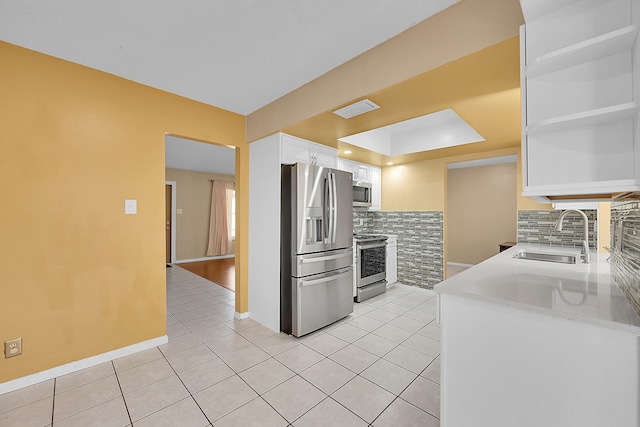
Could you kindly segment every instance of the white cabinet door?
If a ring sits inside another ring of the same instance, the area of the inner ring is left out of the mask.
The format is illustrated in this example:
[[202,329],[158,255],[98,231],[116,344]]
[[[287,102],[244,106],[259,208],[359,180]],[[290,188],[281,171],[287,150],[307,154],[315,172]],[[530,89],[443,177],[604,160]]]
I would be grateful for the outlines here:
[[372,188],[372,204],[369,210],[376,211],[381,211],[381,168],[374,166],[370,166],[370,172]]
[[319,144],[311,143],[310,154],[314,163],[320,166],[332,168],[336,168],[337,164],[337,150],[330,147],[324,146]]
[[360,182],[371,182],[370,171],[370,166],[365,164],[356,163],[354,169],[354,179],[356,179]]
[[640,152],[638,131],[634,129],[634,118],[637,114],[640,94],[637,84],[640,80],[640,43],[636,42],[640,11],[640,5],[631,0],[613,0],[605,2],[560,2],[566,7],[556,7],[555,2],[537,2],[521,0],[526,22],[521,29],[521,70],[523,138],[522,142],[524,195],[544,200],[551,195],[562,200],[562,196],[604,194],[640,190]]
[[386,266],[386,270],[387,280],[388,284],[392,284],[397,282],[397,235],[388,235],[387,245]]
[[299,162],[310,164],[316,164],[325,167],[335,168],[337,163],[337,151],[336,149],[285,134],[281,134],[281,163],[286,164],[291,164]]

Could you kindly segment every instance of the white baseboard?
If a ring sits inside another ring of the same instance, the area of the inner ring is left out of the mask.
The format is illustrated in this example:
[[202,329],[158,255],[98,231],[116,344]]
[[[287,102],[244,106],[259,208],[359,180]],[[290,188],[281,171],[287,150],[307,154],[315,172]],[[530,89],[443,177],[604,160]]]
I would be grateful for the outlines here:
[[0,383],[0,395],[51,379],[116,359],[121,357],[126,356],[164,344],[168,342],[167,335],[138,343],[94,356],[62,365],[36,373],[2,383]]
[[206,261],[211,260],[222,259],[231,258],[235,258],[235,254],[226,254],[228,255],[223,255],[211,257],[196,258],[192,259],[188,259],[176,260],[173,264],[187,263],[192,262]]
[[447,265],[463,267],[465,267],[469,268],[474,266],[474,264],[469,264],[453,262],[447,262]]
[[238,313],[240,312],[234,312],[234,318],[238,320],[242,320],[246,319],[250,317],[250,313],[248,312]]

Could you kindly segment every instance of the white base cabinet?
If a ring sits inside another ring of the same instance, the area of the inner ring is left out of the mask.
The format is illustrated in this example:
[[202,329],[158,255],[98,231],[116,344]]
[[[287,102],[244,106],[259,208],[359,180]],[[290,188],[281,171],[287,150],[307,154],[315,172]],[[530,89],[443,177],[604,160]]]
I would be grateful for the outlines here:
[[441,427],[540,427],[563,426],[600,427],[604,426],[633,427],[640,425],[640,378],[639,365],[640,337],[621,331],[448,294],[440,294],[440,315],[442,339],[441,362]]
[[560,200],[576,195],[588,200],[594,195],[640,190],[640,133],[638,129],[638,105],[640,101],[640,47],[637,39],[640,10],[640,3],[634,0],[521,0],[526,25],[521,28],[521,76],[523,124],[522,142],[524,195],[543,201]]
[[397,235],[386,235],[388,238],[387,242],[386,265],[386,279],[389,285],[397,282],[398,277],[397,260]]

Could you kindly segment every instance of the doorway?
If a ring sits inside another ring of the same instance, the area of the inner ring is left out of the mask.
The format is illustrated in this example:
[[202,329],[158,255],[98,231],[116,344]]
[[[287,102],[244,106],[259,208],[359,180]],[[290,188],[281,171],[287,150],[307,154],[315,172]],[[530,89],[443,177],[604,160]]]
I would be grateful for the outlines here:
[[517,157],[513,155],[472,161],[449,164],[447,172],[447,198],[446,211],[447,227],[446,246],[447,278],[459,271],[479,263],[498,253],[500,244],[506,242],[515,241],[517,232],[517,174],[516,165]]

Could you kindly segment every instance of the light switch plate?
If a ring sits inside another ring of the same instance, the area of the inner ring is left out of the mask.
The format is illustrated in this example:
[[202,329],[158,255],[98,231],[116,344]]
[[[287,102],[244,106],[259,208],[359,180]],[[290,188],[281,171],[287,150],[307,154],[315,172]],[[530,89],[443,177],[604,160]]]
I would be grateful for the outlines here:
[[177,209],[177,214],[182,214],[183,213],[182,209]]
[[125,200],[125,214],[137,214],[137,200],[132,200],[129,199]]

